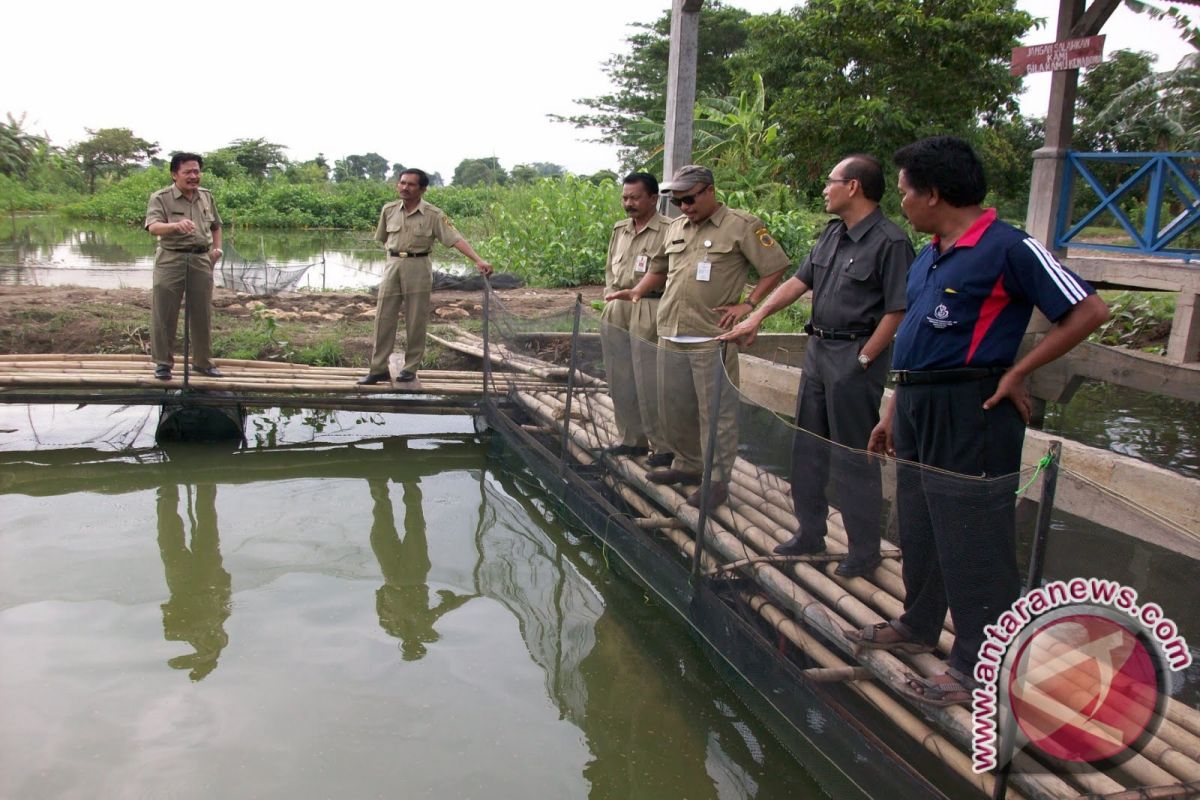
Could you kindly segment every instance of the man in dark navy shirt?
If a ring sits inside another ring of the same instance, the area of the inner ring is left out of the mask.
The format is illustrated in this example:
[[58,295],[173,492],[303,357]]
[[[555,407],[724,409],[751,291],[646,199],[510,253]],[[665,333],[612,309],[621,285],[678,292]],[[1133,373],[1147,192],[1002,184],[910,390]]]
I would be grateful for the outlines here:
[[[1019,595],[1020,581],[1015,552],[1015,502],[1024,430],[1032,412],[1025,379],[1036,369],[1068,352],[1108,318],[1107,306],[1082,279],[1063,267],[1041,243],[980,207],[987,190],[981,163],[964,140],[941,135],[916,142],[896,152],[902,210],[914,229],[934,235],[910,267],[907,285],[907,313],[897,333],[893,362],[896,390],[868,445],[869,451],[898,457],[897,492],[905,589],[904,614],[895,620],[846,634],[861,646],[917,653],[934,649],[948,608],[957,632],[945,674],[924,678],[912,676],[906,689],[913,695],[938,706],[967,702],[985,626],[994,622]],[[1053,324],[1045,336],[1018,360],[1017,353],[1035,305]]]
[[878,462],[862,452],[877,422],[889,361],[889,348],[904,313],[906,272],[915,255],[905,233],[884,216],[879,206],[886,186],[881,162],[868,154],[852,154],[839,161],[828,174],[824,191],[826,210],[838,216],[830,221],[792,278],[782,283],[760,307],[722,338],[749,346],[766,318],[813,290],[812,313],[795,418],[797,431],[793,442],[791,488],[798,527],[792,539],[774,549],[781,556],[824,552],[829,506],[826,495],[831,473],[848,541],[848,555],[834,571],[843,578],[870,575],[880,563],[881,482]]

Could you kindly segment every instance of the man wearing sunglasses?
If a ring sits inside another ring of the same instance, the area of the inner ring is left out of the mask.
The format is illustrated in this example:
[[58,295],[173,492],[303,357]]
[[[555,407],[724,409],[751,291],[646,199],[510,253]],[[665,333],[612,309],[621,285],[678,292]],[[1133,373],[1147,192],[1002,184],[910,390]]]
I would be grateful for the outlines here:
[[[660,347],[658,358],[659,399],[666,442],[675,456],[670,466],[648,472],[648,479],[659,484],[699,485],[707,452],[710,426],[716,424],[717,440],[713,461],[710,507],[726,500],[737,448],[737,392],[724,388],[716,420],[711,419],[711,393],[720,350],[715,338],[730,329],[740,318],[754,310],[779,282],[789,260],[760,219],[747,212],[727,207],[717,200],[712,171],[700,165],[682,166],[662,189],[671,193],[670,202],[683,212],[668,228],[665,239],[666,272],[655,266],[633,289],[612,293],[605,298],[637,300],[660,289],[663,293],[657,318]],[[726,348],[724,368],[732,385],[738,386],[738,349],[733,342]],[[759,273],[759,283],[745,291],[751,266]],[[701,505],[698,488],[686,500],[692,507]]]
[[812,311],[796,413],[792,460],[792,495],[799,527],[792,539],[774,550],[784,556],[824,552],[828,510],[826,491],[832,472],[849,544],[848,556],[835,570],[840,577],[869,575],[880,563],[882,495],[879,466],[864,453],[870,434],[879,420],[879,410],[888,369],[890,343],[904,315],[906,275],[916,254],[903,231],[884,216],[878,205],[886,188],[880,160],[862,153],[844,158],[829,172],[823,193],[826,211],[835,214],[800,267],[762,306],[722,338],[752,345],[764,320],[813,289]]

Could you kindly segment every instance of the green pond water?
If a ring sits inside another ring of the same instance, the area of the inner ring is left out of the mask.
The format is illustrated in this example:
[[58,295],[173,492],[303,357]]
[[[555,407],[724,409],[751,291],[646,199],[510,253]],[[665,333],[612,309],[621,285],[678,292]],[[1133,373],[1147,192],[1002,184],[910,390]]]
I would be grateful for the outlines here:
[[162,451],[150,441],[158,412],[142,408],[104,409],[47,406],[0,409],[0,798],[310,798],[423,797],[446,798],[802,798],[826,796],[815,781],[745,708],[677,618],[613,569],[591,537],[570,525],[523,469],[473,433],[470,418],[336,413],[260,413],[249,418],[247,447],[182,446]]

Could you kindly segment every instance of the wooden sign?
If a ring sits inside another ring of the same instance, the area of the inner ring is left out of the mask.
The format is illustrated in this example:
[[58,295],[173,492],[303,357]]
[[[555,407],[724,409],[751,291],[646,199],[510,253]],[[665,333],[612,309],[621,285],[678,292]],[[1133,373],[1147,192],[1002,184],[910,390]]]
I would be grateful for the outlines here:
[[1094,36],[1014,48],[1012,52],[1010,71],[1011,75],[1024,75],[1033,73],[1073,69],[1098,64],[1103,60],[1103,49],[1105,34]]

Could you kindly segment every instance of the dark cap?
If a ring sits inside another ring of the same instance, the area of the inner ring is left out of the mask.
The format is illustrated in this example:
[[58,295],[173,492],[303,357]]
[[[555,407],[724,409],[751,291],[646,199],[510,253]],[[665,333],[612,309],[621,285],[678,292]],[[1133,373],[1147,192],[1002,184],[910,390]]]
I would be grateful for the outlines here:
[[670,181],[660,185],[660,192],[686,190],[700,183],[708,185],[715,185],[713,174],[711,170],[705,167],[697,165],[685,165],[677,170]]

